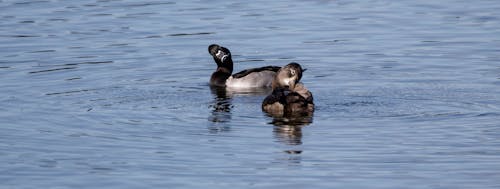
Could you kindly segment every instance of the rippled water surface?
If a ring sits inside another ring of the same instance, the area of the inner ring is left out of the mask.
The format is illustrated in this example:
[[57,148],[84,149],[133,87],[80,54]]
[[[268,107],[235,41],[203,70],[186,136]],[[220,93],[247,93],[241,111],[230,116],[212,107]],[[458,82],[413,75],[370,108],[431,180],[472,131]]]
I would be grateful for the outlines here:
[[[313,188],[500,188],[500,3],[496,1],[342,1],[149,1],[116,0],[66,1],[53,0],[25,1],[0,0],[0,188]],[[240,92],[213,90],[206,84],[216,66],[206,49],[213,42],[229,48],[232,52],[236,70],[267,65],[284,65],[295,60],[307,69],[302,80],[314,95],[316,110],[313,117],[305,121],[275,119],[262,113],[260,104],[269,90]]]

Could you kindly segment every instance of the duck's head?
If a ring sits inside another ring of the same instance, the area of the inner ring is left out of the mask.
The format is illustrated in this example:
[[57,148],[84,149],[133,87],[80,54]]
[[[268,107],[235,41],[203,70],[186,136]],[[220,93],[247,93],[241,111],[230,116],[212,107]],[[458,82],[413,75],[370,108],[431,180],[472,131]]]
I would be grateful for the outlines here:
[[300,80],[302,76],[302,72],[306,71],[297,63],[293,62],[292,62],[281,68],[277,73],[274,81],[273,82],[273,88],[287,88],[291,90],[292,90],[296,87],[295,86]]
[[220,68],[221,67],[231,67],[232,69],[232,64],[233,64],[230,51],[226,48],[218,45],[217,44],[213,44],[208,47],[208,49],[209,53],[213,56],[214,60]]

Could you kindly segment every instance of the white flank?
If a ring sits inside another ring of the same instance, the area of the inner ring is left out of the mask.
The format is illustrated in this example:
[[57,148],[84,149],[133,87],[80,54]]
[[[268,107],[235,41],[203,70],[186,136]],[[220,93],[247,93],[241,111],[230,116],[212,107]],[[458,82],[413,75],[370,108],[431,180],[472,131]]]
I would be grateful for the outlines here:
[[251,73],[241,78],[237,78],[229,77],[226,81],[226,86],[230,88],[247,88],[266,87],[270,87],[274,78],[276,74],[274,71],[264,71]]

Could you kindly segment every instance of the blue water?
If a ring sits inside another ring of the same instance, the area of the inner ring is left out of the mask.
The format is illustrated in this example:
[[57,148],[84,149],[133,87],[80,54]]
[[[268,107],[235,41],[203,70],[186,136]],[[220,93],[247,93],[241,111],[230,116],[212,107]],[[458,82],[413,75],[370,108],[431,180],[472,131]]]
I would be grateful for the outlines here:
[[[327,1],[323,0],[307,1],[157,1],[105,0],[62,1],[56,0],[24,1],[0,0],[0,188],[293,188],[500,188],[500,7],[498,1],[386,1]],[[208,80],[215,66],[206,48],[214,42],[228,47],[232,52],[236,70],[269,65],[284,65],[295,60],[308,69],[301,80],[314,96],[317,111],[308,121],[299,123],[277,120],[261,112],[260,104],[268,91],[231,92],[222,93],[209,89]]]

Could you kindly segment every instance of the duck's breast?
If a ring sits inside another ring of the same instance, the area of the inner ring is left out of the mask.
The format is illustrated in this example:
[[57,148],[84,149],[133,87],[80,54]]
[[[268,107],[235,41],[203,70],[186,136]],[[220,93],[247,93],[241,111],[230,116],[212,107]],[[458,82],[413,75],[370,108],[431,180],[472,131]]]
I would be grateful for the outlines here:
[[226,86],[232,88],[245,88],[266,87],[270,87],[274,78],[276,74],[276,72],[272,71],[264,70],[266,71],[254,72],[250,73],[247,75],[243,77],[238,78],[230,77],[226,80]]

